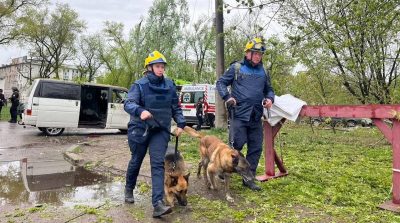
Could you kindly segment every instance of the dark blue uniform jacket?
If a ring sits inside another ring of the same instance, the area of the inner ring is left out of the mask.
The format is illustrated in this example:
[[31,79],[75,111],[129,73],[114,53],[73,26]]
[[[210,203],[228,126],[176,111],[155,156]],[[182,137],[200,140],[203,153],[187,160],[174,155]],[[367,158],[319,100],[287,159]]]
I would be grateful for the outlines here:
[[[252,118],[255,120],[261,119],[263,112],[262,100],[267,98],[274,102],[275,95],[271,83],[269,75],[264,69],[262,62],[256,66],[252,66],[249,61],[245,60],[236,63],[241,63],[240,69],[237,75],[235,75],[235,63],[231,64],[229,68],[219,79],[216,84],[216,87],[220,95],[225,101],[232,97],[236,99],[237,105],[235,108],[234,118],[239,120],[248,121]],[[228,86],[231,86],[231,94],[228,90]]]
[[[162,125],[161,127],[165,129],[170,129],[171,123],[171,118],[173,118],[177,124],[178,127],[183,128],[185,125],[185,120],[179,103],[175,84],[170,79],[163,77],[157,77],[154,73],[148,72],[146,76],[136,81],[130,88],[127,99],[125,102],[124,107],[125,111],[130,114],[131,119],[128,125],[128,136],[132,135],[135,137],[141,138],[147,127],[146,125],[150,125],[153,127],[159,127],[158,123]],[[140,119],[140,115],[145,110],[149,111],[158,122],[157,124],[151,119],[145,122]]]

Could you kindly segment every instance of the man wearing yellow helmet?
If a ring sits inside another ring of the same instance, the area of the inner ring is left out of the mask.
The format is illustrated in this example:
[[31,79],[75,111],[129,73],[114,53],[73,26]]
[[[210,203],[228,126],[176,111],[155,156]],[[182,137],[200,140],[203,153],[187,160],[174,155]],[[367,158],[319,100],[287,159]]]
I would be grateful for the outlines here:
[[[215,85],[220,95],[227,104],[230,114],[230,132],[229,130],[231,145],[240,152],[246,142],[248,149],[246,158],[250,164],[250,168],[255,176],[256,170],[262,150],[263,132],[261,118],[263,114],[263,108],[271,108],[275,96],[268,73],[264,68],[262,62],[262,57],[266,49],[264,42],[262,38],[254,38],[245,45],[245,58],[241,61],[232,63],[227,71],[219,79]],[[253,190],[262,190],[256,185],[254,181],[243,181],[243,185]],[[228,91],[228,86],[231,86],[231,92]]]
[[131,119],[128,125],[128,142],[131,153],[131,159],[128,165],[126,177],[125,194],[125,201],[129,203],[134,203],[133,190],[135,188],[141,164],[149,147],[152,181],[152,203],[154,208],[153,217],[159,217],[172,211],[171,207],[165,205],[163,201],[164,191],[164,160],[169,140],[169,130],[171,127],[171,118],[173,118],[177,124],[177,129],[175,132],[178,137],[181,134],[186,124],[179,104],[175,85],[172,81],[164,76],[165,67],[167,62],[164,56],[159,51],[153,51],[145,60],[145,76],[134,83],[130,88],[127,99],[124,106],[126,112],[130,114]]

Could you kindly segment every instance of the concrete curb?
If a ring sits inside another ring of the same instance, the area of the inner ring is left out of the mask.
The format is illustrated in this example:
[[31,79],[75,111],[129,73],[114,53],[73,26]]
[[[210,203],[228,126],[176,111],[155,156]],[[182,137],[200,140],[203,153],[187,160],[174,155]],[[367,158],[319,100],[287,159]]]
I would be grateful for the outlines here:
[[75,144],[67,149],[67,151],[63,153],[64,159],[70,163],[75,166],[83,166],[84,162],[84,159],[75,152],[80,146],[80,145]]

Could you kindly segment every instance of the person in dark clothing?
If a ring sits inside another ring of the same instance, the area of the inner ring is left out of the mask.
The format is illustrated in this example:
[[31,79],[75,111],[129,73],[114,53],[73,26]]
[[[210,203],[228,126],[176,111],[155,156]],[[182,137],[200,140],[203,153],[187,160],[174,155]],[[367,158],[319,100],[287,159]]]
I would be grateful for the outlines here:
[[215,127],[214,124],[215,116],[214,114],[209,112],[210,111],[210,107],[208,103],[204,100],[203,108],[204,114],[204,122],[208,123],[210,127],[210,128],[214,128]]
[[171,207],[166,205],[163,200],[164,194],[164,159],[170,138],[169,133],[171,126],[171,117],[178,124],[175,133],[178,136],[182,133],[186,123],[180,107],[175,85],[172,81],[164,76],[165,66],[167,63],[165,58],[159,51],[153,51],[145,60],[145,65],[146,71],[144,77],[138,80],[131,86],[124,104],[125,111],[130,114],[131,119],[128,125],[128,142],[131,153],[131,159],[129,162],[126,175],[125,196],[125,202],[130,203],[134,203],[133,190],[135,188],[140,168],[148,149],[149,151],[151,168],[152,190],[153,217],[159,217],[172,211]]
[[12,90],[13,92],[10,98],[11,104],[10,110],[11,118],[9,121],[11,123],[17,123],[17,119],[19,102],[20,97],[19,95],[19,91],[16,87],[12,87]]
[[101,121],[106,122],[107,117],[108,101],[108,97],[107,92],[102,92],[100,96],[99,105],[100,110],[99,112]]
[[17,114],[20,118],[21,120],[23,119],[22,115],[24,112],[25,108],[25,104],[20,102],[17,108]]
[[[268,73],[264,68],[262,62],[262,57],[266,49],[264,42],[261,38],[255,38],[246,44],[245,49],[245,56],[243,61],[232,63],[230,67],[219,79],[216,84],[219,94],[227,104],[231,115],[230,124],[230,138],[234,148],[240,151],[246,143],[248,148],[246,158],[250,164],[250,168],[255,176],[256,170],[262,152],[263,134],[263,129],[261,119],[263,115],[263,108],[271,108],[275,96]],[[256,185],[254,181],[243,181],[243,185],[253,190],[262,190]],[[226,88],[231,85],[231,92]]]
[[201,127],[203,123],[203,108],[204,100],[202,96],[201,98],[199,98],[197,103],[196,104],[196,116],[198,120],[198,123],[196,127],[196,130],[199,131],[201,130]]
[[7,100],[6,100],[4,95],[3,93],[3,89],[0,89],[0,118],[1,120],[1,115],[2,107],[7,105]]

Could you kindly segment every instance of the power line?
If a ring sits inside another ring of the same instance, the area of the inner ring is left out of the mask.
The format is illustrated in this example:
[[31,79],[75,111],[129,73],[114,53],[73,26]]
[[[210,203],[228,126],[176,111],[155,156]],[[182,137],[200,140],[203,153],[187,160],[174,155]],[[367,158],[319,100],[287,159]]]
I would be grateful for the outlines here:
[[237,6],[233,6],[227,3],[225,3],[226,8],[227,7],[230,7],[232,9],[236,9],[243,10],[241,9],[248,10],[258,8],[262,9],[265,6],[271,4],[279,3],[280,2],[282,3],[286,0],[275,0],[277,1],[273,1],[266,3],[257,5],[248,7],[240,7],[238,6],[242,4],[240,4]]
[[262,27],[263,31],[267,25],[267,30],[269,27],[269,26],[274,18],[280,10],[282,8],[284,1],[282,1],[280,5],[279,6],[279,7],[275,12],[271,18],[268,23],[267,23]]

